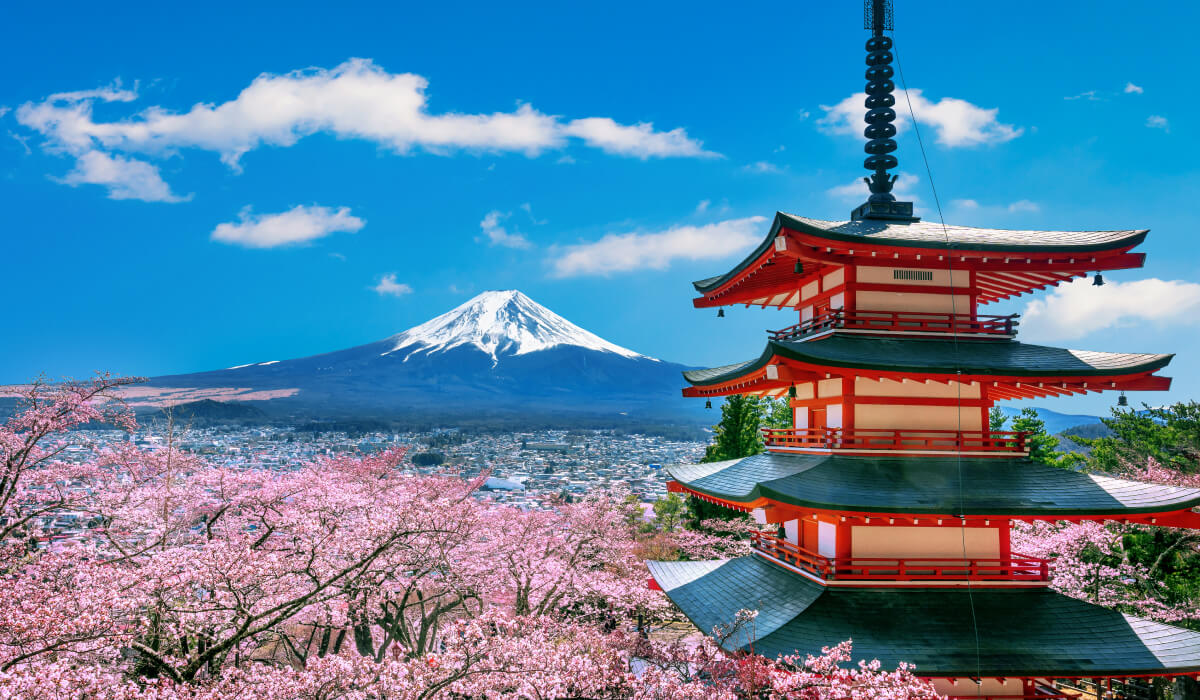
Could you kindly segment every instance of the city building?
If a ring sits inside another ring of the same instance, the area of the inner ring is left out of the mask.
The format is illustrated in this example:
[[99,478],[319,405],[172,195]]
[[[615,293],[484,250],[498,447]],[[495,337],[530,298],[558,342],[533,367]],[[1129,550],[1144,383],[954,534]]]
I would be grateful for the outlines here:
[[793,428],[765,431],[766,453],[738,460],[669,467],[668,489],[745,512],[778,532],[755,536],[752,555],[728,560],[648,562],[653,580],[702,632],[730,623],[740,609],[758,610],[756,620],[723,643],[765,655],[819,654],[822,647],[852,638],[854,655],[893,667],[907,661],[950,697],[1064,697],[1055,686],[1062,679],[1089,679],[1102,689],[1131,677],[1200,675],[1200,633],[1119,613],[1051,590],[1051,562],[1013,552],[1009,535],[1014,521],[1109,520],[1200,529],[1200,490],[1115,479],[1050,467],[1031,460],[1024,434],[991,429],[988,410],[1001,400],[1129,390],[1167,390],[1171,380],[1158,374],[1173,356],[1069,350],[1019,342],[1017,317],[980,314],[986,304],[1095,273],[1141,267],[1145,255],[1132,252],[1148,231],[1011,231],[949,226],[916,218],[911,203],[896,201],[889,170],[896,168],[890,1],[867,0],[866,168],[871,195],[846,221],[832,222],[778,213],[763,242],[731,271],[695,283],[698,308],[743,304],[796,309],[799,323],[770,333],[761,356],[744,362],[686,373],[685,395],[710,401],[739,393],[789,398],[794,418]]

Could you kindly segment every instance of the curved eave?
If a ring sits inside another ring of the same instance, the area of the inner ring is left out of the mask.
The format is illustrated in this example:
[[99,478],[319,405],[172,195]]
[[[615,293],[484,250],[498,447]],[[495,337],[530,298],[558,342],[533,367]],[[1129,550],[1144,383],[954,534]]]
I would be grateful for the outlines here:
[[[778,365],[796,370],[792,377],[781,377],[775,384],[812,380],[803,373],[870,374],[880,376],[944,376],[1017,382],[1030,378],[1053,378],[1065,381],[1151,374],[1169,364],[1174,354],[1108,353],[1072,350],[1025,344],[1014,341],[984,341],[875,338],[834,333],[827,337],[805,342],[769,341],[758,359],[714,368],[684,371],[683,376],[693,388],[763,382],[767,365]],[[713,393],[684,389],[685,396],[718,395]]]
[[[879,253],[891,258],[893,249],[903,251],[906,258],[926,259],[925,264],[905,258],[902,264],[928,267],[931,260],[942,260],[947,251],[955,251],[955,256],[976,257],[1008,253],[1036,256],[1049,256],[1061,253],[1106,258],[1081,261],[1056,278],[1028,285],[1028,291],[1084,274],[1088,270],[1103,270],[1139,267],[1144,263],[1144,255],[1119,255],[1142,243],[1149,230],[1057,232],[1053,231],[1017,231],[949,226],[944,230],[938,224],[871,221],[829,222],[803,218],[778,212],[766,237],[749,255],[726,273],[693,282],[693,288],[703,296],[693,301],[699,307],[733,303],[757,303],[741,297],[757,296],[757,292],[732,293],[740,284],[754,289],[771,281],[762,276],[757,282],[750,282],[751,275],[760,275],[765,266],[801,255],[797,252],[783,252],[789,248],[850,246],[865,264],[872,264]],[[835,253],[821,258],[829,264],[850,264],[853,258]],[[782,235],[793,240],[783,249],[776,249],[775,239]],[[1041,271],[1044,266],[1039,264],[1024,270],[1017,264],[1013,271]],[[919,231],[924,235],[905,238],[905,233]],[[777,276],[769,278],[778,286]],[[952,240],[945,242],[947,232]]]
[[[697,628],[705,631],[730,623],[740,609],[759,611],[751,631],[744,629],[725,640],[727,649],[747,649],[768,657],[796,654],[819,654],[822,647],[852,638],[854,659],[878,659],[885,668],[895,668],[901,663],[913,664],[918,675],[940,677],[1053,677],[1163,675],[1183,675],[1200,671],[1200,633],[1131,616],[1068,597],[1048,589],[1000,590],[987,588],[973,591],[920,588],[829,589],[755,556],[727,560],[684,562],[646,562],[655,581]],[[981,634],[976,638],[974,626],[963,621],[974,619]]]
[[1163,516],[1163,525],[1200,527],[1200,515],[1190,511],[1200,505],[1200,489],[1138,482],[1053,468],[1022,458],[914,457],[768,453],[725,462],[667,466],[668,473],[683,489],[738,508],[781,506],[799,511],[843,514],[968,516],[1024,519],[1089,518],[1117,520]]
[[[927,249],[933,251],[945,250],[1026,253],[1088,253],[1132,248],[1144,241],[1149,229],[1093,231],[1046,231],[991,229],[956,226],[946,226],[933,222],[908,223],[891,221],[862,220],[854,222],[828,222],[814,220],[778,212],[776,216],[776,226],[834,241]],[[919,229],[932,234],[932,238],[904,237],[902,232],[906,229]],[[944,238],[948,233],[951,240],[947,243]],[[830,228],[823,224],[834,224]]]

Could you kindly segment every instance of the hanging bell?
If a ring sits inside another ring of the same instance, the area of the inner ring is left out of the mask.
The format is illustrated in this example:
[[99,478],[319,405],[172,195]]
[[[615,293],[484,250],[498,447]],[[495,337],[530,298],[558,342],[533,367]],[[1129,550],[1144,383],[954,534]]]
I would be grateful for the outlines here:
[[711,409],[712,405],[711,400],[706,400],[705,407],[707,409]]
[[797,260],[794,266],[794,274],[803,274],[804,270],[803,263],[799,260]]
[[1093,286],[1103,286],[1105,283],[1102,275],[1098,271],[1094,277],[1093,282]]
[[725,317],[725,313],[723,308],[719,308],[718,311],[717,317],[719,318],[723,318]]
[[791,385],[788,390],[788,394],[789,398],[794,399],[797,397],[797,390],[795,385]]
[[1117,405],[1120,407],[1128,407],[1128,399],[1123,391],[1118,398]]

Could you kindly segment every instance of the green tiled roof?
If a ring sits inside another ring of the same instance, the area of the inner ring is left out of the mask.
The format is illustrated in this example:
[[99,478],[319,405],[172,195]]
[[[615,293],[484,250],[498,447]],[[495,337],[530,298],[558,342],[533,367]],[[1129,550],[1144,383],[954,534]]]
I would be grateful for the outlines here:
[[[709,633],[715,625],[728,625],[740,608],[760,611],[753,625],[728,642],[729,647],[748,648],[769,658],[784,654],[819,654],[822,647],[852,639],[854,659],[878,659],[887,669],[908,661],[918,674],[932,676],[1102,676],[1132,674],[1188,673],[1200,670],[1200,633],[1141,619],[1067,597],[1045,588],[1022,589],[826,588],[756,556],[712,562],[647,562],[652,575],[668,596],[699,629]],[[972,619],[979,628],[978,649]]]
[[884,245],[940,249],[987,250],[1018,252],[1088,252],[1132,247],[1143,241],[1148,230],[1078,231],[1041,231],[985,229],[949,225],[945,227],[935,222],[911,222],[872,220],[846,221],[828,221],[797,216],[778,212],[766,239],[741,262],[727,273],[694,282],[694,288],[703,293],[719,286],[735,276],[771,246],[780,229],[784,227],[800,232],[838,241],[875,243]]
[[670,465],[667,470],[674,479],[700,493],[735,502],[748,503],[763,497],[782,503],[807,508],[853,512],[892,512],[896,513],[1059,516],[1078,515],[1125,515],[1179,511],[1200,505],[1200,489],[1143,483],[1049,467],[1024,458],[884,457],[846,455],[765,453],[737,460],[693,465]]
[[884,338],[836,332],[828,336],[804,342],[769,341],[758,359],[716,368],[684,371],[684,378],[694,385],[708,385],[730,380],[765,366],[776,356],[828,367],[935,373],[954,373],[960,370],[967,375],[1038,376],[1085,376],[1130,374],[1156,370],[1168,364],[1173,354],[1114,353],[1074,350],[1027,344],[1011,340],[934,339],[920,338]]

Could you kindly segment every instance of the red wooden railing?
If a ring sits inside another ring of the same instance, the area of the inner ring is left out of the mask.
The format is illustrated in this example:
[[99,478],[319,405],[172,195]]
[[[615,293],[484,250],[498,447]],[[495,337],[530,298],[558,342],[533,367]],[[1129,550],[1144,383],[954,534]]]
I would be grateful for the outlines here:
[[1029,433],[1009,431],[955,431],[821,428],[791,428],[775,429],[763,428],[764,442],[769,447],[836,449],[956,451],[1018,453],[1027,453],[1026,439]]
[[1037,582],[1048,582],[1050,577],[1050,560],[1016,554],[1006,558],[955,558],[921,557],[884,558],[876,557],[827,557],[776,537],[756,532],[751,534],[753,548],[786,563],[795,566],[826,580],[850,581],[861,580],[902,581],[933,580],[991,580]]
[[910,332],[1014,335],[1018,315],[978,315],[942,313],[868,311],[835,309],[783,329],[768,332],[772,340],[786,340],[834,328],[865,330]]

